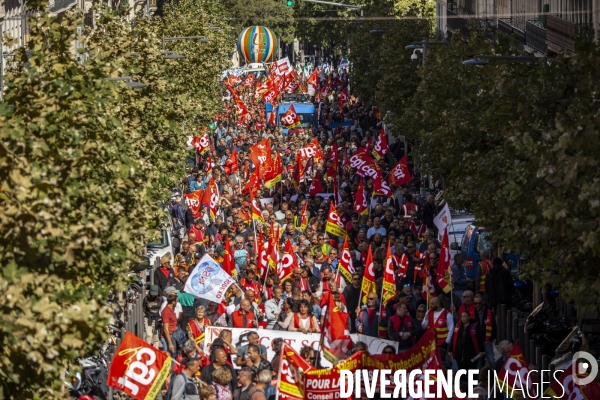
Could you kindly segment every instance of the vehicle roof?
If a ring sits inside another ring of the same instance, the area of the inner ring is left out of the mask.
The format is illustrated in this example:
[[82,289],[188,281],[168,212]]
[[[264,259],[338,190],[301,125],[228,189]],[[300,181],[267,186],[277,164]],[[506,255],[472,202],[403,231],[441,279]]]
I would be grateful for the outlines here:
[[308,112],[316,112],[316,110],[315,106],[311,103],[310,103],[285,102],[278,105],[278,111],[277,109],[278,114],[281,114],[288,110],[291,104],[292,105],[293,104],[296,111],[301,113]]

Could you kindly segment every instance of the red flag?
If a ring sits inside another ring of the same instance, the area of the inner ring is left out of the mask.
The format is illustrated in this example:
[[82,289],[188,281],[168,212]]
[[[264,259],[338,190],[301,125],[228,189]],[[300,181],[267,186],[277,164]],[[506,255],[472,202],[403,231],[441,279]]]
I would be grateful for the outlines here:
[[342,238],[346,238],[348,236],[344,226],[340,219],[334,206],[333,202],[331,202],[330,205],[328,216],[326,224],[326,232],[330,233],[335,236]]
[[318,162],[324,158],[320,147],[317,139],[316,138],[305,146],[299,149],[297,155],[299,155],[301,159],[310,159],[314,157],[314,162]]
[[325,350],[331,353],[335,358],[340,359],[346,358],[346,355],[352,347],[353,343],[348,330],[347,325],[348,314],[340,309],[336,303],[334,295],[329,295],[328,300],[327,313],[328,317],[323,328],[325,333],[325,337],[327,340],[327,345],[324,345]]
[[254,164],[259,175],[263,175],[269,168],[270,164],[272,164],[272,158],[270,142],[267,138],[261,141],[250,147],[249,157]]
[[254,85],[254,75],[252,74],[248,74],[250,75],[247,75],[242,84],[242,86],[247,87],[253,87]]
[[364,188],[363,178],[361,178],[358,189],[356,195],[354,207],[354,211],[361,215],[367,215],[369,211],[368,206],[367,198],[365,193]]
[[393,194],[387,183],[380,174],[375,178],[373,178],[373,184],[374,188],[373,195],[378,195],[388,197],[393,197]]
[[258,170],[255,170],[250,176],[247,183],[246,184],[243,188],[242,190],[242,194],[249,193],[251,193],[252,197],[255,197],[260,187],[260,180],[257,174]]
[[[528,365],[517,341],[516,341],[510,354],[506,360],[501,370],[498,374],[498,382],[502,382],[503,387],[501,391],[508,396],[512,398],[515,391],[516,391],[534,394],[533,386],[534,382],[533,376],[529,372]],[[504,381],[506,381],[506,385],[503,385]],[[527,385],[527,387],[523,387],[523,385]]]
[[309,218],[308,209],[307,211],[308,203],[309,202],[306,202],[301,212],[300,217],[300,227],[302,231],[305,231],[308,225]]
[[376,288],[375,278],[374,271],[374,266],[371,245],[369,245],[368,252],[366,260],[364,273],[362,283],[362,297],[361,304],[367,302],[367,297],[369,293],[375,292]]
[[398,163],[394,166],[389,175],[389,183],[398,186],[411,182],[413,178],[410,173],[407,164],[407,160],[406,155],[400,159]]
[[352,282],[352,275],[356,272],[352,264],[352,260],[349,249],[348,242],[348,237],[346,237],[343,246],[342,252],[340,256],[338,267],[339,271],[346,280],[350,283]]
[[226,161],[223,168],[224,168],[226,174],[229,175],[237,171],[238,171],[239,167],[237,154],[237,150],[238,149],[234,148],[228,159]]
[[320,193],[323,193],[323,189],[321,184],[321,180],[319,176],[315,175],[312,181],[311,185],[309,189],[309,195],[315,196]]
[[210,148],[210,143],[209,139],[208,134],[204,134],[200,136],[195,136],[192,140],[192,141],[191,145],[196,149],[198,153],[202,155],[206,153]]
[[275,155],[275,160],[269,164],[269,167],[264,176],[264,183],[265,187],[270,188],[274,187],[276,184],[282,180],[282,167],[280,154],[276,152]]
[[184,198],[188,207],[192,212],[193,216],[200,216],[200,208],[202,204],[202,201],[204,193],[204,189],[200,189],[189,194],[183,194]]
[[381,303],[383,311],[391,298],[395,295],[396,291],[396,283],[394,269],[394,261],[391,249],[391,241],[388,241],[387,252],[386,256],[384,273],[383,280],[383,291]]
[[303,374],[315,368],[310,364],[290,346],[284,342],[282,345],[279,371],[280,373],[277,382],[277,387],[279,395],[279,399],[284,400],[304,400],[304,381]]
[[259,254],[258,265],[259,270],[262,281],[266,279],[269,272],[268,256],[267,255],[268,249],[268,245],[265,244],[263,234],[261,229],[259,236],[258,243],[258,250],[257,254]]
[[121,343],[117,349],[109,368],[108,374],[107,385],[123,392],[130,397],[137,400],[154,399],[160,391],[162,386],[169,374],[172,362],[171,357],[165,353],[153,347],[130,332],[126,332],[124,337]]
[[231,74],[231,75],[228,76],[227,81],[228,84],[233,87],[237,85],[242,82],[242,79],[239,77]]
[[449,242],[448,236],[447,229],[445,229],[441,245],[439,263],[437,269],[437,276],[436,280],[440,288],[446,293],[450,292],[452,290],[451,269],[452,261],[450,253]]
[[201,202],[209,208],[211,218],[214,219],[216,216],[217,209],[217,205],[219,201],[219,196],[218,189],[214,181],[214,177],[212,177],[205,191],[204,196]]
[[283,114],[280,118],[280,120],[281,124],[285,126],[286,128],[290,129],[298,127],[301,124],[297,113],[294,108],[293,103]]
[[298,267],[298,263],[295,254],[290,238],[288,236],[286,243],[284,254],[278,267],[278,275],[280,282],[283,282],[294,273],[294,269]]
[[578,379],[585,379],[589,375],[586,373],[580,373],[576,370],[573,369],[573,365],[571,363],[564,371],[550,386],[546,391],[547,398],[564,399],[590,400],[595,399],[600,399],[600,387],[597,381],[593,380],[589,384],[581,385],[578,383]]
[[298,190],[299,185],[301,181],[301,170],[302,168],[301,161],[297,155],[296,159],[296,163],[293,170],[290,178],[296,190]]
[[251,215],[252,219],[256,220],[264,225],[265,223],[264,219],[263,219],[261,211],[257,201],[251,192],[250,194],[251,210]]
[[372,151],[372,155],[378,160],[384,157],[389,151],[388,139],[383,127],[382,127],[380,132],[375,143],[374,147]]
[[436,291],[431,279],[431,273],[429,263],[429,254],[426,250],[424,258],[423,267],[423,273],[425,278],[424,281],[424,285],[422,293],[422,298],[427,301],[428,305],[434,296],[435,298],[437,295]]
[[205,161],[205,166],[206,174],[209,175],[212,173],[213,166],[212,157],[209,153]]
[[237,276],[237,269],[236,269],[233,255],[230,244],[229,236],[227,236],[225,240],[224,253],[222,265],[222,269],[226,272],[233,277]]
[[273,221],[270,226],[269,236],[268,240],[267,261],[268,259],[269,270],[274,272],[278,272],[277,269],[279,258],[278,239],[275,233]]
[[314,87],[315,89],[318,88],[319,84],[319,77],[318,70],[315,68],[309,77],[307,81],[307,83]]

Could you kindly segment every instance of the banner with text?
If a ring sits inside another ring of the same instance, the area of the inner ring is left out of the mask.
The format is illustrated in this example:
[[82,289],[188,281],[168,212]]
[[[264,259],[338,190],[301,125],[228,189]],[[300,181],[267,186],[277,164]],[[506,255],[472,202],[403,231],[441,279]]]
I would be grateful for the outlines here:
[[[389,369],[393,371],[406,370],[406,374],[415,369],[431,369],[436,370],[442,368],[434,333],[431,328],[425,334],[418,343],[409,350],[400,354],[389,355],[377,354],[370,354],[366,352],[360,352],[341,362],[336,367],[309,371],[305,375],[305,399],[314,400],[335,400],[340,399],[340,370],[347,370],[353,371],[361,369],[368,370],[370,375],[375,370]],[[387,387],[387,393],[393,393],[395,385],[392,379]],[[364,380],[361,392],[365,395]],[[375,386],[379,391],[379,385]]]
[[[223,329],[228,329],[232,331],[232,340],[231,344],[237,347],[248,344],[247,335],[251,332],[256,332],[259,336],[259,343],[265,346],[267,350],[267,359],[270,360],[276,355],[271,348],[271,341],[276,338],[282,338],[285,343],[299,353],[302,347],[309,346],[315,349],[319,348],[320,333],[313,333],[301,334],[294,332],[265,329],[254,330],[242,328],[232,328],[207,326],[205,332],[205,349],[209,347],[218,336]],[[381,354],[384,348],[389,345],[397,349],[399,343],[359,334],[351,334],[352,339],[355,343],[360,341],[366,344],[370,353],[375,354]],[[331,367],[331,363],[326,360],[322,357],[321,364],[325,367]],[[241,368],[236,366],[235,368]]]

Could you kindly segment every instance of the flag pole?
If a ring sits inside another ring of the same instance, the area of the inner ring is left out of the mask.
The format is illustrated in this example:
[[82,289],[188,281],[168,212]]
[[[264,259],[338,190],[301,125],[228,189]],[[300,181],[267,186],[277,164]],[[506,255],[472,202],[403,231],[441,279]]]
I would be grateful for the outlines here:
[[[280,355],[279,366],[277,376],[277,386],[279,386],[281,381],[281,371],[283,367],[283,362],[284,346],[286,346],[285,342],[282,341],[280,349]],[[276,396],[275,400],[279,400],[279,394],[280,390],[276,390]]]

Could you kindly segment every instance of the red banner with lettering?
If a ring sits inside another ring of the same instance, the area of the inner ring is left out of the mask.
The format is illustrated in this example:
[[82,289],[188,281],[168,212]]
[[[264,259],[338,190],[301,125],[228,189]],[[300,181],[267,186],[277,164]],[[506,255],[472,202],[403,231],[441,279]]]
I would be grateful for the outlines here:
[[[436,342],[433,329],[429,329],[417,344],[407,351],[400,354],[388,355],[371,355],[366,352],[360,352],[341,362],[333,368],[307,371],[304,378],[304,399],[333,400],[340,399],[340,370],[349,370],[353,372],[359,369],[369,370],[371,375],[374,370],[388,369],[393,371],[406,370],[407,374],[416,369],[426,370],[424,369],[437,370],[443,368]],[[394,393],[395,385],[392,378],[386,390],[388,394]],[[363,397],[368,397],[365,392],[364,381],[361,380],[361,389]],[[380,385],[375,385],[378,392]]]
[[171,357],[142,340],[130,332],[126,332],[123,340],[117,350],[109,369],[107,384],[112,387],[123,392],[134,399],[139,400],[154,400],[159,392],[169,373],[172,361]]

